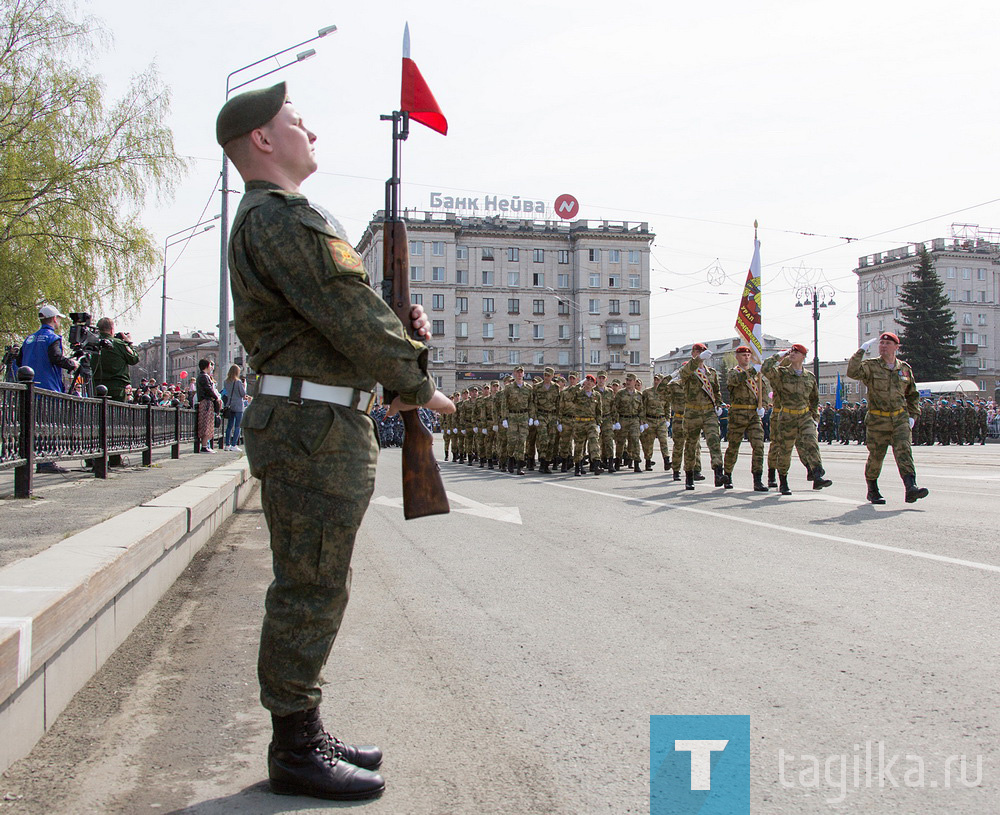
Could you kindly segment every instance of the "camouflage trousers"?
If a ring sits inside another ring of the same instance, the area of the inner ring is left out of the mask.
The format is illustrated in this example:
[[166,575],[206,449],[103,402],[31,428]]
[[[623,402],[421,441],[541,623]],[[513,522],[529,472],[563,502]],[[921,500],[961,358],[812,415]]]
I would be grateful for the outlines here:
[[640,459],[641,453],[641,446],[639,436],[639,418],[620,418],[621,430],[615,432],[616,452],[616,458],[621,459],[627,457],[634,461]]
[[492,429],[492,424],[487,429],[485,451],[485,457],[488,459],[494,458],[497,454],[499,439],[499,432]]
[[554,448],[557,433],[556,428],[556,417],[552,414],[539,414],[537,418],[539,424],[536,428],[536,445],[538,452],[538,458],[548,461],[552,461],[555,456],[556,452]]
[[537,428],[532,423],[529,427],[526,439],[526,458],[529,460],[533,460],[539,456],[536,455],[537,433]]
[[669,439],[665,417],[647,417],[644,421],[648,423],[647,429],[641,433],[640,439],[645,460],[652,460],[656,440],[659,441],[662,457],[666,460],[670,459]]
[[512,414],[507,417],[508,426],[507,431],[507,442],[506,455],[520,461],[525,460],[525,452],[528,429],[528,414]]
[[348,601],[355,536],[373,492],[378,445],[375,427],[368,415],[346,408],[313,401],[296,406],[278,397],[259,396],[248,406],[244,419],[245,448],[253,475],[261,479],[261,501],[270,536],[274,578],[267,591],[258,662],[262,706],[278,716],[314,708],[321,702],[320,675],[336,637]]
[[453,446],[453,436],[450,428],[444,428],[442,431],[443,441],[445,457],[446,457]]
[[891,445],[899,476],[916,475],[911,445],[911,435],[908,420],[908,415],[905,410],[895,417],[874,416],[870,409],[866,416],[867,433],[866,444],[869,454],[865,468],[865,478],[869,481],[876,480],[880,474],[887,450]]
[[568,420],[571,425],[567,428],[564,424],[564,429],[572,433],[575,449],[575,461],[579,462],[588,454],[592,460],[599,458],[600,451],[596,421],[592,419],[574,418]]
[[[684,432],[683,411],[675,411],[671,424],[671,429],[674,445],[674,454],[672,458],[672,469],[676,472],[680,471],[686,458],[685,452],[686,442],[686,436]],[[693,472],[701,472],[701,433],[697,434]]]
[[751,473],[763,473],[764,447],[762,422],[754,409],[732,409],[730,413],[727,434],[727,447],[724,459],[724,469],[727,473],[731,473],[735,466],[744,434],[746,434],[750,442],[752,451],[751,468]]
[[[787,475],[790,464],[792,448],[796,448],[804,465],[810,470],[822,465],[815,422],[808,411],[798,414],[791,413],[781,408],[772,415],[771,428],[771,441],[768,458],[768,467],[777,470],[779,474]],[[780,419],[776,420],[780,411]]]
[[615,436],[613,428],[613,422],[606,418],[601,424],[599,430],[599,435],[601,458],[609,460],[615,458]]
[[686,406],[684,412],[684,433],[685,437],[684,458],[684,466],[685,472],[693,472],[699,469],[694,463],[698,452],[697,447],[700,433],[704,432],[710,455],[712,469],[723,467],[723,461],[721,446],[719,421],[714,408],[698,408]]
[[562,417],[559,423],[563,424],[563,431],[559,432],[558,453],[563,460],[574,460],[573,451],[573,417]]

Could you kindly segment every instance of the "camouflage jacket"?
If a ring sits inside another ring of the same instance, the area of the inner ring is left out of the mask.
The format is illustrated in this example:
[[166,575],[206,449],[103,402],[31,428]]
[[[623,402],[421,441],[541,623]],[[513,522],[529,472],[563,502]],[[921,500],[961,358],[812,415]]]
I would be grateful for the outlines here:
[[501,419],[505,419],[514,414],[527,414],[532,398],[532,388],[527,383],[519,387],[516,383],[510,383],[504,387],[500,394],[500,406],[499,415]]
[[551,382],[547,389],[542,381],[532,387],[532,400],[530,410],[534,414],[533,418],[538,418],[544,415],[555,414],[558,409],[560,394],[559,388],[557,384]]
[[[757,373],[755,369],[749,368],[745,370],[735,366],[729,370],[727,376],[727,385],[730,395],[732,409],[742,409],[735,406],[751,406],[756,409],[758,402],[758,397],[750,387],[749,380],[757,378]],[[759,387],[766,395],[765,384],[762,380]],[[768,401],[764,398],[759,401],[762,406]]]
[[613,407],[615,396],[614,391],[609,387],[605,387],[604,390],[594,388],[594,393],[599,394],[601,398],[602,422],[610,422],[613,411]]
[[710,381],[712,396],[709,396],[696,372],[703,363],[698,359],[691,359],[680,368],[681,380],[684,387],[684,399],[686,407],[701,409],[712,408],[722,404],[721,392],[719,382],[718,371],[706,365],[704,367]]
[[869,407],[880,412],[891,413],[904,408],[909,416],[914,418],[920,414],[919,396],[912,370],[907,363],[897,358],[895,369],[890,369],[881,358],[864,360],[865,350],[859,349],[848,361],[847,376],[862,382],[867,386]]
[[647,420],[652,419],[662,419],[666,418],[666,409],[659,395],[657,389],[651,387],[641,392],[642,400],[642,417]]
[[634,418],[641,418],[643,414],[642,403],[642,394],[638,391],[633,393],[626,388],[622,388],[615,397],[613,408],[613,419],[617,422]]
[[787,411],[795,411],[808,410],[814,421],[819,421],[819,396],[817,383],[813,374],[804,368],[800,373],[796,371],[789,365],[780,365],[782,357],[775,355],[765,360],[761,370],[770,383],[775,394],[775,407]]

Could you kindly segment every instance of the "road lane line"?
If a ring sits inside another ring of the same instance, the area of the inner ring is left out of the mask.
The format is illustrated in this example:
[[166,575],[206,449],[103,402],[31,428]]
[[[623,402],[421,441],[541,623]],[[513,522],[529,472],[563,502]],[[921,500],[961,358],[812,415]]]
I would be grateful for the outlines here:
[[732,515],[652,500],[589,489],[572,485],[549,482],[542,482],[546,486],[572,490],[629,502],[634,502],[676,511],[688,512],[733,522],[809,537],[908,556],[1000,574],[1000,566],[897,547],[874,543],[808,530],[797,529]]

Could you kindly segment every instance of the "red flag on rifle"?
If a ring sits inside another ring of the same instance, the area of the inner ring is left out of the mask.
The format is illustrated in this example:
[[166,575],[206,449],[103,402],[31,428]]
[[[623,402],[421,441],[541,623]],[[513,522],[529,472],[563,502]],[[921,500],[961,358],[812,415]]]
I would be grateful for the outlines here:
[[400,111],[409,113],[410,118],[444,135],[447,135],[447,121],[414,61],[410,57],[410,48],[408,24],[404,28]]

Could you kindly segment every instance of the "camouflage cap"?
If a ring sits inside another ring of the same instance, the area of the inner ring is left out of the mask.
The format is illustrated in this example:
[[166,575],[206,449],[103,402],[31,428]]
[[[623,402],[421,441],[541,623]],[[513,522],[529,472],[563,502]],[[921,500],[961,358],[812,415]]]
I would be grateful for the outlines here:
[[568,377],[571,377],[579,379],[579,372],[573,371],[572,371],[568,373]]
[[637,378],[635,374],[633,373],[628,373],[625,378],[626,382],[629,381],[635,381]]
[[554,368],[550,367],[545,367],[543,370],[543,374],[554,374],[555,372]]
[[519,371],[524,374],[524,367],[520,365],[519,365],[513,369],[515,373]]
[[601,370],[596,373],[597,378],[598,377],[605,377],[605,379],[608,375],[608,372],[604,370]]
[[500,387],[500,383],[501,384],[499,380],[495,380],[491,382],[491,387]]
[[228,100],[218,114],[216,125],[217,142],[221,146],[236,138],[265,125],[277,115],[287,99],[286,82],[281,82],[268,88],[248,91],[237,95]]
[[614,378],[611,382],[612,385],[619,385],[619,387],[622,383],[618,378]]

